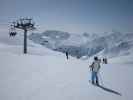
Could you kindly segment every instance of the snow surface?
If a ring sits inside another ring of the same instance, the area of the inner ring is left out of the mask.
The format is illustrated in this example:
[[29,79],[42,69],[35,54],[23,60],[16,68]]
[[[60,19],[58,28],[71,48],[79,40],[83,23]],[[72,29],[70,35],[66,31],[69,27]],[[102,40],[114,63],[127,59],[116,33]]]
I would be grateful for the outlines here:
[[132,88],[133,80],[132,75],[133,69],[132,64],[133,66],[133,62],[131,59],[133,56],[130,55],[126,56],[120,56],[116,58],[113,58],[109,59],[109,64],[105,65],[103,63],[100,73],[100,84],[102,84],[104,88],[97,87],[90,84],[89,82],[90,78],[90,74],[91,74],[88,68],[89,64],[89,60],[78,60],[75,58],[70,57],[70,59],[66,61],[66,58],[64,54],[52,51],[44,47],[37,45],[31,44],[33,45],[29,45],[28,50],[28,54],[26,55],[22,54],[22,46],[20,45],[10,45],[0,43],[0,100],[99,100],[132,100],[133,96],[132,94],[133,92],[133,86]]

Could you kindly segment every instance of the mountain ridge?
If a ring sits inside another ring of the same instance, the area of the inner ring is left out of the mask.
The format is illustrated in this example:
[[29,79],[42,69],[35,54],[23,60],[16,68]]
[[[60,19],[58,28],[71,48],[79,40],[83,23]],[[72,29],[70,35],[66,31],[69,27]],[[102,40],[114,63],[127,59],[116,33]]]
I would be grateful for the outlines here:
[[71,33],[54,30],[48,30],[44,32],[39,34],[37,33],[32,33],[29,37],[29,39],[38,44],[40,44],[44,46],[53,50],[65,53],[65,52],[69,52],[70,55],[75,57],[79,58],[83,56],[91,56],[96,55],[103,50],[103,54],[102,55],[111,57],[110,53],[111,54],[112,53],[113,57],[116,53],[118,55],[119,53],[124,51],[124,53],[126,49],[127,51],[133,47],[133,33],[127,33],[115,32],[111,32],[106,34],[105,32],[100,34],[96,34],[85,33],[87,32],[80,34],[73,34]]

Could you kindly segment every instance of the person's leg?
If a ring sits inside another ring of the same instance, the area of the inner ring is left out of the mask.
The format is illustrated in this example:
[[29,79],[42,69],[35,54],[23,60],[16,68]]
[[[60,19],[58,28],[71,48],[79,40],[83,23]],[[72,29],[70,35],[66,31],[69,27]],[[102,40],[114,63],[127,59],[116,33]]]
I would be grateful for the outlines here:
[[92,71],[92,84],[95,84],[96,82],[95,83],[96,79],[96,72]]
[[99,85],[99,81],[98,74],[96,71],[96,84]]
[[91,76],[92,80],[92,84],[96,83],[94,82],[95,80],[95,73],[96,72],[92,71],[92,78]]

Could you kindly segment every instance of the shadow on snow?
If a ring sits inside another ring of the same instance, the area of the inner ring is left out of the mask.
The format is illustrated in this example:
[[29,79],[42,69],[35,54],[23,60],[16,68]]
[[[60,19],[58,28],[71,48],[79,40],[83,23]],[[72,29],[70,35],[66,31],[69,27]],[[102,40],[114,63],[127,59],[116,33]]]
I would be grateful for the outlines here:
[[103,86],[99,85],[98,87],[104,90],[105,91],[112,93],[117,95],[122,96],[122,94],[114,90],[107,88]]

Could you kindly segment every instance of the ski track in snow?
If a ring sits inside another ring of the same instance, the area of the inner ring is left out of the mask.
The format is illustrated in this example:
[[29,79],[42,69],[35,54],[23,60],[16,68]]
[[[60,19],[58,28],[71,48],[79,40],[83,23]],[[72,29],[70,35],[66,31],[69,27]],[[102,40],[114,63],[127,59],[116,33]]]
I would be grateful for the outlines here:
[[[0,65],[1,63],[0,70],[0,100],[98,100],[96,99],[105,100],[132,100],[133,96],[132,94],[133,92],[133,86],[132,88],[133,80],[132,75],[133,69],[132,64],[133,66],[133,63],[126,63],[124,57],[121,60],[119,57],[114,59],[109,59],[109,64],[105,65],[102,65],[102,67],[100,73],[100,84],[102,81],[103,88],[97,87],[90,84],[89,81],[91,76],[89,75],[91,74],[88,68],[89,66],[89,61],[87,60],[78,60],[75,58],[70,57],[70,59],[66,61],[65,55],[60,53],[55,52],[43,47],[29,47],[28,50],[28,54],[23,56],[22,51],[22,47],[20,46],[11,46],[3,44],[0,44]],[[125,63],[121,63],[123,60]]]

